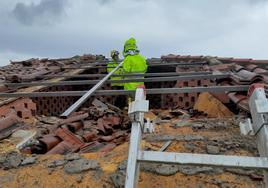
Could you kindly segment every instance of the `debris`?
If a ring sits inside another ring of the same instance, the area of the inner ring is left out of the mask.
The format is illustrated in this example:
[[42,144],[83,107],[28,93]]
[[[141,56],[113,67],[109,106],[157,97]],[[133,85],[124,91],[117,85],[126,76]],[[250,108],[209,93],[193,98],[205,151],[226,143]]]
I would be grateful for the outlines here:
[[155,142],[167,141],[174,140],[175,138],[175,136],[171,135],[146,135],[145,139],[148,141],[154,142],[157,141]]
[[171,116],[170,111],[165,111],[161,113],[160,116],[161,120],[171,120],[172,118],[172,114]]
[[0,140],[1,140],[10,136],[18,126],[19,121],[20,122],[18,117],[16,115],[12,114],[10,114],[10,115],[4,118],[0,119]]
[[17,150],[18,149],[21,149],[29,145],[32,145],[37,142],[34,138],[36,134],[36,131],[32,130],[18,130],[12,134],[12,137],[20,139],[20,143],[16,145]]
[[77,121],[79,122],[68,123],[67,126],[70,131],[74,133],[75,133],[82,129],[83,125],[82,121]]
[[161,164],[151,163],[141,163],[140,165],[140,169],[143,171],[154,173],[156,173],[156,168]]
[[176,128],[180,127],[187,126],[191,125],[191,122],[182,120],[177,122],[176,122],[173,127]]
[[185,144],[185,148],[189,150],[191,151],[189,152],[194,152],[197,147],[193,144]]
[[145,171],[158,174],[161,175],[168,176],[173,175],[179,170],[178,165],[168,164],[164,164],[148,163],[141,163],[141,168],[144,172]]
[[44,135],[43,137],[39,139],[40,144],[44,147],[44,151],[45,153],[52,149],[53,148],[62,141],[61,140],[61,139],[55,136],[56,135],[49,134],[48,135]]
[[172,142],[173,141],[168,141],[158,150],[162,152],[165,151]]
[[126,170],[127,166],[127,160],[125,160],[121,162],[118,167],[119,170]]
[[[37,97],[17,99],[13,98],[1,99],[0,116],[2,120],[11,111],[25,122],[23,127],[18,123],[12,132],[12,138],[1,140],[0,153],[0,187],[22,187],[26,185],[34,187],[84,187],[85,183],[92,187],[124,187],[127,154],[131,123],[126,112],[109,103],[113,101],[113,97],[104,95],[95,100],[91,98],[81,108],[66,119],[56,117],[75,100],[77,96],[55,97]],[[150,94],[146,96],[150,103],[151,111],[145,114],[145,118],[158,124],[155,128],[155,133],[148,135],[143,135],[145,139],[141,144],[142,148],[148,148],[155,151],[159,150],[183,153],[187,152],[251,156],[259,156],[256,143],[253,137],[239,135],[238,124],[240,120],[248,117],[246,113],[248,100],[246,92],[228,92],[221,93],[227,100],[218,99],[223,102],[219,104],[209,97],[202,103],[204,111],[200,112],[196,109],[192,109],[197,100],[199,93],[195,92],[152,95]],[[140,174],[139,184],[143,187],[241,187],[256,187],[263,183],[262,171],[236,169],[217,176],[223,170],[213,167],[202,167],[174,165],[154,163],[145,164],[141,163],[141,168],[146,171]],[[242,67],[232,72],[230,77],[221,79],[202,79],[203,75],[213,76],[224,73],[229,74],[228,63],[239,60],[232,58],[213,58],[223,62],[219,72],[217,62],[211,68],[211,58],[186,56],[174,56],[174,61],[193,64],[200,63],[204,61],[205,65],[200,66],[167,66],[162,70],[169,74],[178,75],[190,77],[195,74],[201,79],[168,81],[159,83],[146,83],[147,87],[164,88],[179,87],[183,90],[188,87],[189,91],[195,87],[200,87],[226,85],[247,85],[254,82],[263,82],[268,79],[265,69],[261,70],[257,65],[251,65],[250,72],[262,71],[261,75],[256,72],[255,76],[258,80],[243,75],[248,65]],[[92,57],[84,56],[82,58],[78,56],[70,60],[66,59],[58,60],[32,60],[16,63],[11,66],[7,66],[11,71],[3,67],[0,71],[0,81],[8,86],[7,78],[13,82],[27,80],[27,76],[31,75],[29,80],[37,78],[42,81],[52,77],[51,83],[59,81],[80,81],[84,78],[104,76],[106,69],[75,69],[83,65],[88,65]],[[6,94],[15,92],[41,92],[84,91],[88,86],[74,86],[68,85],[30,87],[18,88],[2,87]],[[21,152],[28,153],[48,154],[53,153],[65,155],[48,155],[39,160],[35,156],[17,154],[7,157],[8,152],[15,149],[14,136],[21,139],[28,138],[28,131],[36,130],[35,139],[39,142],[31,141],[25,143]],[[89,167],[79,160],[87,160],[83,156],[100,163],[103,171],[99,170],[100,166],[94,170],[90,172],[91,178],[87,178]],[[228,118],[217,118],[226,116],[223,103],[237,113],[240,117]],[[3,172],[4,164],[6,169],[11,168],[21,168]],[[39,72],[43,71],[49,73],[35,77]],[[106,84],[102,89],[111,89],[110,84]],[[155,67],[150,67],[151,72],[158,71]],[[40,167],[47,167],[48,171],[44,170],[40,171]],[[154,177],[147,173],[154,173],[160,176]],[[71,177],[72,181],[65,181],[67,177]],[[75,175],[63,175],[64,172]],[[111,152],[104,155],[100,152]],[[21,167],[25,165],[32,165],[29,167]],[[46,180],[53,177],[53,181]],[[163,176],[174,175],[168,178]],[[217,117],[213,120],[211,115]],[[95,153],[83,155],[89,152]],[[242,113],[237,110],[244,110]],[[14,69],[19,69],[17,73]],[[16,132],[17,128],[21,129]],[[71,67],[71,71],[67,70]],[[48,176],[54,172],[52,176]]]
[[199,111],[204,112],[210,117],[232,117],[234,114],[225,106],[217,99],[207,92],[200,94],[194,106],[194,109]]
[[160,175],[168,176],[176,174],[179,169],[178,165],[164,164],[159,165],[156,169],[155,172]]
[[201,173],[222,173],[223,171],[223,170],[210,167],[206,167],[190,166],[179,166],[179,171],[184,174],[187,175],[193,175]]
[[82,148],[81,146],[80,152],[83,153],[95,152],[98,151],[106,145],[103,143],[97,142],[99,141],[95,141],[93,142],[92,142],[83,146]]
[[258,173],[258,172],[254,170],[244,169],[227,168],[226,168],[225,171],[236,174],[250,177],[251,179],[261,181],[259,180],[263,180],[263,175],[262,173]]
[[[56,153],[63,154],[70,151],[74,152],[78,150],[80,147],[84,145],[84,142],[82,141],[74,135],[74,134],[67,130],[62,128],[59,128],[55,133],[57,136],[61,138],[64,142],[63,142],[59,144],[47,153],[50,154]],[[58,146],[61,144],[62,147]]]
[[198,130],[205,129],[210,130],[214,130],[219,131],[228,129],[228,127],[232,126],[232,123],[227,121],[228,120],[224,119],[226,121],[221,121],[218,119],[213,120],[211,119],[205,118],[207,119],[199,120],[195,121],[193,127],[192,125],[192,129],[196,131]]
[[82,128],[87,129],[92,129],[93,126],[94,128],[95,122],[94,120],[85,120],[83,121],[84,127]]
[[69,118],[61,120],[59,122],[57,125],[59,126],[65,124],[71,123],[77,121],[82,120],[88,117],[90,115],[87,113],[82,113],[84,114],[70,116]]
[[197,141],[206,140],[206,138],[202,136],[198,135],[186,135],[184,138],[185,141]]
[[253,174],[250,174],[250,178],[255,181],[263,181],[264,177],[262,173],[257,173],[259,174],[255,173],[251,173]]
[[103,111],[108,110],[108,106],[99,100],[98,99],[94,99],[92,103],[95,107],[97,107],[100,111],[105,112]]
[[124,188],[125,184],[125,179],[126,175],[125,171],[116,171],[116,172],[111,174],[110,176],[110,180],[111,179],[113,183],[116,188]]
[[202,136],[196,135],[175,135],[177,136],[171,135],[146,135],[145,139],[148,141],[154,142],[158,142],[174,140],[179,141],[197,141],[206,140],[207,138]]
[[58,122],[60,119],[56,117],[50,116],[37,116],[37,119],[41,122],[47,124],[53,125],[57,123],[58,123]]
[[123,111],[119,108],[107,102],[105,103],[109,108],[110,109],[114,111],[120,113],[118,114],[123,114]]
[[62,141],[46,153],[47,154],[65,154],[76,151],[79,148],[76,146],[72,147],[74,146],[70,145],[72,144],[65,141]]
[[217,146],[209,145],[206,146],[207,152],[209,154],[215,154],[213,155],[218,154],[219,154],[220,150],[221,149]]
[[195,131],[197,131],[205,128],[207,127],[203,124],[196,123],[192,125],[192,129]]
[[[36,105],[31,99],[27,98],[19,98],[21,99],[16,99],[16,100],[7,104],[3,105],[3,102],[2,105],[0,107],[0,117],[8,117],[9,115],[16,116],[18,116],[14,118],[18,118],[19,121],[27,119],[30,119],[34,117],[37,109],[36,106]],[[1,70],[0,73],[1,75]]]
[[19,167],[19,166],[22,162],[24,159],[22,155],[16,152],[12,152],[8,153],[0,164],[1,165],[0,167],[6,170]]
[[171,115],[176,116],[181,116],[188,117],[186,116],[190,117],[188,113],[186,112],[188,111],[183,110],[176,108],[178,109],[175,109],[171,111],[170,112]]
[[99,152],[104,152],[105,153],[109,152],[115,148],[116,146],[116,144],[114,143],[108,143],[108,144],[104,146],[104,147],[99,150]]
[[88,132],[84,132],[83,137],[84,141],[87,142],[91,142],[95,140],[96,138],[97,140],[97,134],[94,132],[86,131]]
[[61,159],[57,160],[56,160],[49,162],[47,166],[49,167],[47,168],[54,168],[60,166],[64,166],[62,165],[66,164],[66,161]]
[[155,121],[155,124],[168,123],[172,120],[163,120],[159,118],[158,117]]
[[80,154],[78,153],[71,153],[64,156],[64,158],[65,160],[70,161],[77,160],[81,158]]
[[75,160],[67,162],[64,167],[64,171],[69,174],[81,173],[81,172],[89,170],[95,170],[99,168],[100,167],[98,162],[94,160],[78,159],[79,160]]
[[22,162],[21,165],[24,166],[28,165],[33,164],[36,162],[37,158],[38,157],[32,157],[34,156],[30,157],[26,157]]

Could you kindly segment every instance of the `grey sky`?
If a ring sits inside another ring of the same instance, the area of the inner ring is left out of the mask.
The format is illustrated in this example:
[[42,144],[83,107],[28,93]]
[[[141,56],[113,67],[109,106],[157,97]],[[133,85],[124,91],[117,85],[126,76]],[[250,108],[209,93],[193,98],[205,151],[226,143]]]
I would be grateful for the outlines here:
[[110,49],[118,49],[121,53],[125,39],[132,36],[136,38],[142,54],[146,57],[158,57],[162,55],[172,53],[186,55],[210,55],[253,58],[262,59],[268,59],[268,0],[164,0],[0,0],[0,65],[9,64],[8,60],[23,59],[33,57],[67,57],[75,55],[88,53],[109,55]]

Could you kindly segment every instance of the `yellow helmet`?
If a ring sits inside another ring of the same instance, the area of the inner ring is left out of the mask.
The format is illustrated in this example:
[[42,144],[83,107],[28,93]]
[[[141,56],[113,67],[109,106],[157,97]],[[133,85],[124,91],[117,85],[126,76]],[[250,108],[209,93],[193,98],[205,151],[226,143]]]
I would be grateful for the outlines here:
[[113,58],[119,55],[119,52],[115,50],[112,50],[111,53],[111,57]]

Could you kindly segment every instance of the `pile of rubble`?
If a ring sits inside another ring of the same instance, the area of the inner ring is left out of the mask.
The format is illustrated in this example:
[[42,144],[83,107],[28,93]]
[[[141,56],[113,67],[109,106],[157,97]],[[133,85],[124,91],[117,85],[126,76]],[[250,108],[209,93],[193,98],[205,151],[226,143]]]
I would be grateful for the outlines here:
[[34,145],[23,147],[23,153],[50,154],[64,154],[76,152],[84,153],[100,151],[101,152],[106,152],[121,144],[127,140],[129,129],[129,121],[128,116],[123,113],[120,109],[109,104],[109,106],[96,99],[93,102],[94,105],[88,108],[84,108],[79,111],[72,114],[66,119],[62,119],[55,117],[37,117],[39,121],[37,124],[38,131],[36,137],[37,141]]
[[[81,65],[81,61],[87,63],[105,59],[105,57],[101,55],[96,55],[86,54],[88,55],[79,56],[75,56],[71,58],[61,59],[46,59],[48,58],[40,59],[31,59],[23,61],[17,62],[13,62],[12,60],[11,64],[10,64],[6,66],[0,67],[0,83],[8,82],[11,83],[29,82],[30,81],[39,80],[43,78],[42,76],[50,74],[55,74],[61,72],[64,67],[69,66]],[[4,87],[3,90],[0,91],[4,91]]]
[[[124,187],[124,183],[126,174],[126,163],[129,143],[127,138],[129,125],[126,117],[110,107],[106,108],[96,107],[96,103],[88,109],[82,109],[78,114],[67,119],[61,119],[54,117],[39,117],[37,138],[38,142],[32,145],[31,149],[38,147],[45,147],[45,142],[40,145],[47,137],[51,137],[51,140],[61,140],[58,144],[48,151],[47,153],[51,152],[64,143],[72,142],[75,150],[76,144],[82,142],[90,148],[92,143],[99,143],[104,145],[88,152],[83,154],[83,146],[76,151],[81,153],[70,153],[66,155],[27,155],[15,152],[7,153],[0,155],[0,176],[3,177],[0,181],[2,185],[21,185],[26,182],[30,185],[36,184],[49,186],[78,187],[83,187],[90,185],[97,187]],[[156,123],[155,128],[155,133],[151,134],[145,134],[141,144],[143,150],[189,153],[199,153],[219,155],[229,155],[258,156],[255,142],[253,136],[240,136],[238,123],[245,117],[239,116],[216,118],[206,118],[204,115],[192,117],[186,110],[171,110],[153,109],[144,116],[151,118]],[[243,169],[221,168],[183,165],[151,164],[142,163],[139,183],[139,187],[147,187],[152,185],[152,181],[159,187],[181,187],[179,186],[191,187],[192,185],[202,187],[257,187],[262,185],[263,176],[261,171]],[[117,124],[107,126],[103,124],[106,117],[112,117],[119,118],[123,122],[121,127]],[[112,152],[101,152],[105,146],[115,143],[124,138],[125,140],[121,144],[116,146]],[[86,141],[83,137],[83,133],[88,131],[92,133],[97,132],[96,137],[90,141]],[[125,132],[124,136],[116,137],[112,140],[103,140],[103,138],[110,138],[118,132]],[[21,177],[28,179],[14,183],[10,182],[9,179]],[[78,128],[78,122],[83,122],[83,126],[77,130],[75,124]],[[48,178],[53,178],[49,185],[46,184]],[[84,126],[90,121],[95,123],[91,123],[90,127]],[[104,129],[100,126],[99,122],[102,122]],[[78,143],[76,139],[81,140]]]

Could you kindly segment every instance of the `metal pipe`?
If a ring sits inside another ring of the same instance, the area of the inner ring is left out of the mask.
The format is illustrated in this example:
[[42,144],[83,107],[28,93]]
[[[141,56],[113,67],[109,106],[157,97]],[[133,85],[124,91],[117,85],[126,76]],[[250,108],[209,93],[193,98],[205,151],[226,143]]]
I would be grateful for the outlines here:
[[[193,63],[147,63],[148,67],[161,66],[182,66],[193,67],[206,65],[209,63],[199,62],[195,62]],[[60,68],[67,69],[86,69],[103,68],[107,68],[107,66],[80,66],[82,67],[78,66],[72,66],[74,67],[68,66],[70,67],[62,67]],[[111,68],[116,68],[113,66],[108,66]]]
[[[157,82],[174,81],[189,80],[212,79],[218,79],[229,78],[230,75],[228,74],[220,74],[216,75],[200,75],[184,76],[164,77],[141,78],[133,79],[112,80],[107,80],[106,84],[107,83],[122,83],[141,82]],[[45,86],[72,85],[83,85],[96,84],[102,80],[80,80],[78,81],[65,81],[53,82],[49,81],[45,82],[35,82],[15,83],[4,83],[6,86],[11,87],[18,87],[33,86],[37,86],[41,85]]]
[[[132,74],[114,74],[110,76],[113,77],[125,77],[123,76],[131,77],[140,76],[147,77],[160,76],[158,77],[169,76],[175,76],[192,75],[205,75],[212,74],[212,72],[204,71],[202,72],[168,72],[148,73],[142,74],[144,73]],[[70,78],[88,78],[103,77],[107,75],[108,74],[88,74],[72,75],[68,75],[64,74],[62,75],[59,74],[55,75],[46,75],[38,76],[37,78],[41,79],[44,78],[55,78],[59,77]]]
[[61,117],[66,117],[68,116],[83,104],[91,95],[107,81],[111,75],[119,69],[123,64],[123,62],[122,62],[108,74],[93,87],[88,91],[77,101],[72,105],[63,113],[62,112]]
[[[178,66],[189,67],[193,67],[207,65],[207,64],[208,63],[204,62],[184,63],[172,63],[164,62],[160,62],[158,63],[148,63],[146,64],[150,67],[159,66]],[[84,66],[77,65],[75,66],[58,66],[58,68],[63,69],[86,69],[107,68],[107,66],[104,66],[109,64],[103,64],[91,63],[90,65]],[[27,67],[15,68],[11,68],[7,67],[9,68],[0,68],[0,71],[4,71],[19,70],[23,69],[25,70],[29,70],[38,69],[38,67]],[[115,68],[115,66],[110,66],[110,68]],[[86,64],[87,63],[83,63],[82,65]],[[50,70],[48,67],[48,71]]]
[[[208,92],[215,92],[215,93],[238,91],[248,91],[249,85],[238,85],[236,86],[221,86],[199,87],[195,87],[173,88],[164,88],[146,89],[146,93],[149,94],[168,94],[177,93]],[[0,98],[24,97],[56,97],[61,96],[59,97],[68,96],[81,96],[88,92],[86,91],[59,91],[57,92],[30,92],[8,93],[0,93]],[[125,95],[129,95],[133,94],[136,90],[99,90],[92,94],[94,96],[108,96]]]

